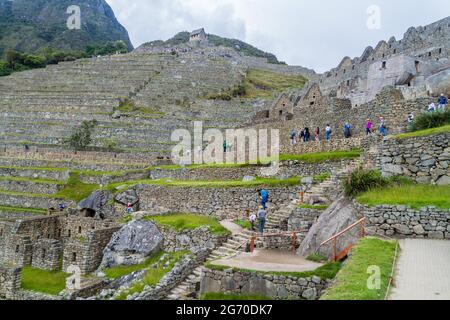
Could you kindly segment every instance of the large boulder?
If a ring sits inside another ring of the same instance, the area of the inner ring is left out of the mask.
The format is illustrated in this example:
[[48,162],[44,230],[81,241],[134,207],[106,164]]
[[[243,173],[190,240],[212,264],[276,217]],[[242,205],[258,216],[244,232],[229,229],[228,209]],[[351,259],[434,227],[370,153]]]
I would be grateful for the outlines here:
[[160,231],[154,223],[149,221],[134,220],[115,233],[107,246],[104,250],[104,254],[102,262],[99,269],[101,270],[107,268],[119,265],[135,265],[143,262],[149,257],[160,251],[162,247],[164,238]]
[[[316,223],[312,227],[303,241],[297,252],[300,255],[305,257],[316,252],[326,257],[333,258],[333,244],[329,243],[321,247],[320,244],[343,230],[357,221],[361,218],[353,204],[352,201],[341,195],[326,211],[324,211],[321,215]],[[337,252],[339,253],[351,244],[355,244],[359,237],[360,229],[357,227],[349,232],[339,237],[337,243]]]
[[132,206],[135,211],[139,209],[139,201],[140,201],[139,197],[137,193],[134,189],[130,189],[120,193],[115,197],[115,200],[119,203],[126,206],[130,202]]
[[105,206],[106,206],[109,198],[109,194],[105,191],[95,191],[87,198],[83,200],[78,204],[77,208],[79,211],[84,212],[88,215],[94,217],[99,217],[103,219],[104,217]]

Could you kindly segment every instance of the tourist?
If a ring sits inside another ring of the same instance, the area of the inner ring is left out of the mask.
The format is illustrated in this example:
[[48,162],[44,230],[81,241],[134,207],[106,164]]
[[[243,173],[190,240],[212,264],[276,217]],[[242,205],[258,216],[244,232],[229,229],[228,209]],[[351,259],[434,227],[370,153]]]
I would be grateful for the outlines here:
[[296,143],[297,133],[298,132],[294,129],[293,128],[290,134],[291,145],[294,146]]
[[255,224],[257,217],[255,213],[252,213],[249,217],[249,221],[251,226],[251,230],[254,231],[255,231]]
[[344,137],[347,139],[351,137],[351,125],[350,127],[349,123],[346,122],[344,126]]
[[59,203],[59,209],[62,213],[65,209],[65,205],[61,203],[60,205]]
[[372,134],[372,130],[373,124],[371,120],[372,119],[367,119],[366,128],[366,135],[368,135]]
[[408,117],[407,121],[408,123],[408,128],[409,130],[412,129],[413,123],[415,118],[414,113],[411,113]]
[[260,192],[261,204],[264,209],[267,209],[267,204],[269,200],[269,191],[265,189],[262,189]]
[[257,216],[258,214],[259,227],[259,231],[262,235],[264,232],[264,231],[266,220],[267,214],[266,207],[265,209],[262,205],[259,210]]
[[315,133],[315,139],[316,141],[320,141],[320,129],[321,128],[317,127]]
[[301,139],[299,140],[304,142],[305,132],[303,128],[300,132],[299,138]]
[[436,110],[436,106],[434,102],[432,102],[428,107],[428,112],[435,112]]
[[447,97],[443,94],[441,94],[438,100],[438,107],[439,111],[444,111],[447,105],[448,105],[448,101]]
[[310,140],[311,135],[309,129],[310,128],[305,128],[304,142],[309,142]]
[[332,132],[331,127],[328,123],[325,130],[326,138],[326,140],[329,141],[331,140],[331,136]]
[[384,136],[387,136],[388,132],[387,134],[387,128],[385,124],[384,118],[382,117],[380,117],[379,124],[379,133]]
[[223,152],[226,153],[227,153],[228,148],[228,144],[226,140],[224,140],[223,145]]
[[133,213],[133,207],[131,202],[128,202],[127,207],[127,213],[129,214]]

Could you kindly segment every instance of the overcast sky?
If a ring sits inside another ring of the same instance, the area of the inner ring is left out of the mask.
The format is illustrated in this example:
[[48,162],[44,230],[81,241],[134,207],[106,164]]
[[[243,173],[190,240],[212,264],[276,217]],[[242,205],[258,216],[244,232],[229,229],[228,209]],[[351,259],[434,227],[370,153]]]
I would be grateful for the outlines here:
[[[119,21],[128,29],[132,41],[135,47],[145,42],[162,39],[166,40],[181,31],[189,31],[205,26],[206,32],[222,36],[240,39],[261,49],[276,54],[279,59],[293,65],[299,65],[312,68],[318,72],[323,72],[337,66],[344,56],[359,57],[368,45],[376,46],[379,40],[387,40],[393,35],[398,39],[402,38],[405,31],[411,26],[427,25],[450,15],[450,0],[290,0],[106,0],[113,8]],[[374,5],[380,7],[380,19],[378,25],[377,13],[368,9]]]

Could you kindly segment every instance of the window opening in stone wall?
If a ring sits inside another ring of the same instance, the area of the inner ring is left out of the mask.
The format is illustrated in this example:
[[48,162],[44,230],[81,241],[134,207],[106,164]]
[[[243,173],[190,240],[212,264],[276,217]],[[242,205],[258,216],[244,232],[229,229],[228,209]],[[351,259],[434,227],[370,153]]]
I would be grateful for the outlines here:
[[46,255],[46,250],[44,249],[42,249],[42,254],[41,258],[44,259],[45,259]]
[[72,262],[76,262],[77,260],[77,256],[76,252],[73,252],[72,255]]
[[386,69],[386,65],[387,65],[386,61],[383,61],[382,64],[382,68],[385,69]]
[[82,233],[82,228],[80,225],[78,228],[78,233],[82,234],[80,233]]
[[68,237],[71,237],[71,230],[69,228],[68,233]]
[[17,245],[16,244],[15,253],[19,253],[20,247],[21,246]]

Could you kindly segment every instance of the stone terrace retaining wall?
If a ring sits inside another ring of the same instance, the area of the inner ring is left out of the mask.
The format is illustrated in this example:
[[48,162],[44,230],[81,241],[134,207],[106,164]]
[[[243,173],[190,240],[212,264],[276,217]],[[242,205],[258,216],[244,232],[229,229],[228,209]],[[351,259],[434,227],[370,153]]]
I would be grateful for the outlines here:
[[21,268],[19,267],[8,266],[0,265],[0,298],[9,299],[13,299],[20,288],[21,284]]
[[435,183],[441,185],[446,185],[450,184],[450,133],[446,133],[436,135],[403,139],[387,139],[382,146],[382,155],[378,165],[381,169],[384,176],[401,175],[407,176],[420,183]]
[[311,141],[307,143],[299,142],[294,146],[291,146],[289,142],[284,143],[280,147],[280,153],[285,154],[303,154],[321,152],[344,151],[349,151],[361,147],[362,137],[354,137],[356,138],[344,139],[334,139],[328,142],[323,140],[321,141]]
[[256,273],[244,272],[232,270],[221,271],[206,269],[202,274],[200,294],[215,292],[243,295],[258,295],[267,297],[278,300],[286,300],[290,299],[299,300],[317,300],[332,281],[322,279],[316,276],[308,278],[297,278],[285,276],[267,275]]
[[214,234],[210,232],[208,227],[201,227],[196,229],[190,230],[177,231],[171,228],[158,225],[159,229],[163,233],[164,237],[164,250],[168,252],[183,251],[188,251],[195,252],[199,250],[204,248],[212,250],[218,247],[227,240],[227,236],[221,236]]
[[23,158],[37,160],[47,160],[51,159],[55,161],[66,161],[66,160],[78,162],[101,162],[119,164],[130,164],[141,165],[145,167],[155,163],[155,159],[144,153],[116,153],[104,152],[86,151],[74,153],[73,151],[57,149],[30,147],[29,151],[25,152],[23,148],[11,147],[10,146],[6,147],[0,147],[0,157]]
[[432,207],[426,207],[419,210],[412,209],[405,206],[395,206],[385,205],[373,207],[368,207],[363,205],[357,204],[358,209],[367,218],[366,225],[368,234],[396,237],[440,239],[450,239],[450,210],[443,210]]
[[[140,199],[140,210],[145,211],[152,211],[163,206],[166,211],[177,212],[183,212],[209,215],[213,215],[220,218],[240,218],[247,209],[256,209],[259,204],[259,196],[257,192],[257,188],[246,188],[242,187],[228,188],[204,188],[200,187],[196,188],[172,187],[144,185],[136,186],[136,190]],[[294,186],[290,187],[268,188],[274,204],[269,204],[269,208],[276,209],[276,204],[289,202],[297,198],[300,191],[300,187]]]

